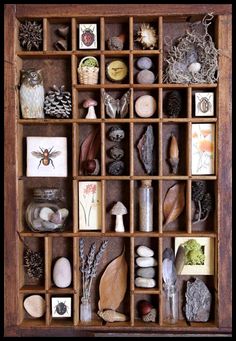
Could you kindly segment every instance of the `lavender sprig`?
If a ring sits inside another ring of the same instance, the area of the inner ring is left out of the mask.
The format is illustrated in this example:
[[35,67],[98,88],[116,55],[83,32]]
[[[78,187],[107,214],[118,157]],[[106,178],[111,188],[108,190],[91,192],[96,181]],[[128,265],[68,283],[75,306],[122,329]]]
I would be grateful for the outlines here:
[[81,266],[80,269],[82,273],[82,282],[83,284],[82,283],[83,289],[83,297],[84,295],[85,281],[84,276],[85,268],[85,264],[84,247],[84,239],[80,239],[79,243],[80,247],[79,249],[80,255]]

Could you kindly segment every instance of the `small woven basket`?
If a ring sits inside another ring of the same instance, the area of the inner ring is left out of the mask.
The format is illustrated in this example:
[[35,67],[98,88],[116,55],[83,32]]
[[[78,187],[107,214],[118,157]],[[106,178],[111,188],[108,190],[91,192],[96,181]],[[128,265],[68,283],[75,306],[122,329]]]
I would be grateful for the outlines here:
[[[96,58],[92,56],[87,56],[83,58],[82,58],[77,69],[78,71],[79,80],[80,84],[97,84],[98,82],[98,75],[99,71],[98,62]],[[82,63],[89,58],[94,59],[96,62],[97,66],[90,66],[92,67],[86,66],[82,66]]]

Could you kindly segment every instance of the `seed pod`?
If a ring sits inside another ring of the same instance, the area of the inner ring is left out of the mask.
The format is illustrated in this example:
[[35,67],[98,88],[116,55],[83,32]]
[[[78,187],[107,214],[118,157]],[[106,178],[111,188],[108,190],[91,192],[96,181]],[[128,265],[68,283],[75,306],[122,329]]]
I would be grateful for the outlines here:
[[171,139],[169,151],[169,162],[171,166],[172,172],[174,174],[178,173],[177,172],[177,169],[179,161],[179,153],[178,144],[176,138],[172,132],[171,137]]

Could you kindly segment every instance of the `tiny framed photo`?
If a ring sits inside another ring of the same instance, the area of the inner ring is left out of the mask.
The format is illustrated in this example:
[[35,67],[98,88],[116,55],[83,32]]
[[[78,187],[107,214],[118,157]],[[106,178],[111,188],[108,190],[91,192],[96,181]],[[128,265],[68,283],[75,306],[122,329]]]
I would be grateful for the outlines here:
[[214,116],[214,93],[212,92],[199,92],[195,93],[195,116],[206,117],[210,116]]
[[51,301],[52,317],[55,318],[62,318],[71,317],[71,297],[53,297],[52,296]]
[[175,256],[177,255],[178,249],[180,245],[184,246],[185,252],[185,262],[182,270],[180,275],[214,275],[214,239],[207,237],[175,237]]
[[80,181],[79,184],[79,230],[101,230],[101,182],[97,181]]
[[193,123],[192,126],[192,175],[207,175],[205,174],[213,175],[215,171],[215,124],[211,123]]
[[27,168],[26,175],[29,177],[67,177],[67,137],[35,137],[31,136],[26,138],[27,150]]
[[79,49],[97,49],[98,44],[97,25],[98,24],[91,24],[87,23],[89,24],[79,24]]

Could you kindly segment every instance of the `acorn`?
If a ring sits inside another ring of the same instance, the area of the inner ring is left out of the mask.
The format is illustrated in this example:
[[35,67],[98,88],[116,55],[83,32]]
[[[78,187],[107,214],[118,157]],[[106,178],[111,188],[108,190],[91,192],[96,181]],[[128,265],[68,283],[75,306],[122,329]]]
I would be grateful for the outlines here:
[[138,302],[138,308],[139,314],[142,318],[142,316],[148,314],[151,310],[153,307],[151,303],[145,300],[142,300]]
[[171,166],[172,170],[172,173],[175,174],[177,173],[177,169],[179,161],[179,153],[178,144],[176,138],[172,132],[171,137],[171,139],[169,151],[169,162]]
[[93,159],[91,160],[87,160],[85,164],[85,170],[88,175],[98,175],[100,170],[100,168],[99,161],[97,159]]

